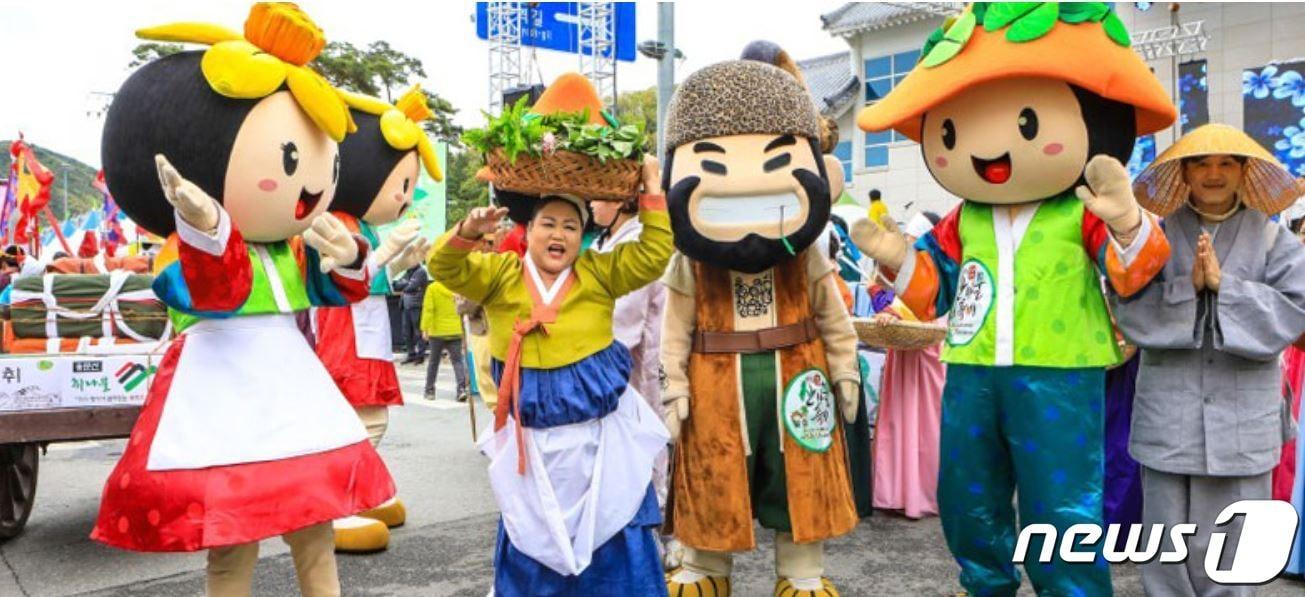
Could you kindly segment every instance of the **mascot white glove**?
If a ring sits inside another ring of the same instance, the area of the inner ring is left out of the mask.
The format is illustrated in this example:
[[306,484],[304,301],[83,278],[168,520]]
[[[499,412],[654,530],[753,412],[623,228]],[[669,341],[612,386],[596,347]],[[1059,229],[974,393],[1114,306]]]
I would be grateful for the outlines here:
[[835,385],[840,408],[845,422],[852,423],[856,420],[861,400],[861,395],[858,383],[848,380],[837,381]]
[[395,228],[380,244],[372,254],[371,260],[380,268],[393,263],[395,269],[400,271],[408,269],[420,261],[425,251],[418,253],[416,261],[411,261],[412,248],[414,244],[421,243],[421,248],[429,247],[429,243],[419,237],[421,222],[417,220],[407,220]]
[[343,222],[330,213],[323,213],[315,218],[310,228],[303,233],[304,242],[320,254],[320,269],[324,274],[352,263],[358,260],[358,246],[352,234]]
[[687,397],[680,397],[670,400],[664,404],[665,410],[664,421],[670,434],[670,438],[672,443],[676,442],[679,438],[683,423],[689,416],[689,406]]
[[886,213],[878,224],[867,219],[857,220],[851,232],[851,237],[855,245],[863,252],[870,256],[877,264],[893,271],[899,270],[907,259],[910,247],[908,239],[898,228],[896,222]]
[[1122,241],[1119,236],[1132,234],[1141,223],[1141,213],[1133,192],[1129,175],[1127,169],[1115,158],[1104,155],[1097,155],[1090,159],[1083,174],[1087,184],[1076,187],[1076,195],[1084,204],[1085,208],[1106,223],[1110,230]]
[[421,263],[426,259],[431,247],[431,243],[429,239],[418,237],[406,246],[401,253],[391,262],[395,271],[405,271],[410,268]]
[[180,217],[189,225],[201,231],[210,233],[217,228],[219,220],[219,209],[218,202],[193,183],[183,178],[162,154],[155,154],[155,162],[162,189],[166,199],[174,208]]

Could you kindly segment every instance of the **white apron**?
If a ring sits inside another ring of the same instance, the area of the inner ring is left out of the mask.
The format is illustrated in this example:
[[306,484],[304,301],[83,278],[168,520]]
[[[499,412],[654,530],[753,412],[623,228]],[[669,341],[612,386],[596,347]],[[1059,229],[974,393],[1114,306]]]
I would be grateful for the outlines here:
[[544,429],[524,428],[527,464],[525,475],[518,474],[515,422],[511,417],[503,428],[481,440],[479,447],[490,458],[489,475],[509,539],[516,549],[562,575],[578,575],[589,566],[593,552],[628,525],[640,508],[650,485],[655,458],[670,439],[663,422],[631,386],[620,397],[617,410],[600,419]]
[[366,440],[366,430],[296,326],[293,313],[202,320],[184,331],[184,343],[146,464],[149,470],[197,469],[215,466],[270,461],[328,451]]
[[393,357],[391,328],[386,297],[382,295],[370,295],[364,300],[351,305],[356,351],[358,358],[390,361]]

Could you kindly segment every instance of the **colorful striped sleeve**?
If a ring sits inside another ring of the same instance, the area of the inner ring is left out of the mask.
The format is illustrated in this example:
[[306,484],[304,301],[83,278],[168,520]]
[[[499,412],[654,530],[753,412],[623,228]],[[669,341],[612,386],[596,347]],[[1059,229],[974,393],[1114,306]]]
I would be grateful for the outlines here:
[[1162,227],[1151,214],[1143,213],[1141,225],[1128,247],[1123,247],[1113,236],[1104,221],[1085,209],[1082,227],[1083,244],[1088,254],[1092,256],[1100,271],[1104,272],[1116,292],[1123,297],[1131,296],[1142,290],[1162,270],[1170,255],[1170,247]]
[[213,318],[228,316],[239,310],[249,296],[252,284],[252,272],[248,251],[241,235],[232,225],[229,215],[223,210],[219,210],[218,228],[213,232],[208,233],[198,230],[176,216],[178,243],[177,259],[162,270],[153,285],[154,291],[169,307],[184,313]]
[[932,320],[947,313],[956,295],[962,246],[959,232],[961,205],[946,216],[927,234],[917,240],[913,257],[909,256],[896,278],[895,290],[899,299],[922,320]]

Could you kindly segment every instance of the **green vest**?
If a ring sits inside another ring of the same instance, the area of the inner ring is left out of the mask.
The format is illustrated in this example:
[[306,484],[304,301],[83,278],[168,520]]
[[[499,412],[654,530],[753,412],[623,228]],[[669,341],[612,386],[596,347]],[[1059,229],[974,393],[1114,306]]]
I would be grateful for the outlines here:
[[[994,219],[994,206],[967,201],[963,205],[958,224],[962,250],[956,296],[949,314],[948,333],[942,354],[944,362],[988,366],[1014,365],[1061,368],[1102,367],[1117,364],[1120,359],[1098,272],[1082,238],[1083,203],[1070,195],[1042,201],[1029,219],[1028,212],[1011,224],[1003,213]],[[1024,222],[1028,225],[1018,245],[1013,240]]]
[[[251,264],[252,282],[250,295],[234,316],[288,313],[306,310],[311,307],[304,278],[295,255],[286,241],[271,243],[246,243]],[[202,317],[168,309],[178,334],[202,319]]]

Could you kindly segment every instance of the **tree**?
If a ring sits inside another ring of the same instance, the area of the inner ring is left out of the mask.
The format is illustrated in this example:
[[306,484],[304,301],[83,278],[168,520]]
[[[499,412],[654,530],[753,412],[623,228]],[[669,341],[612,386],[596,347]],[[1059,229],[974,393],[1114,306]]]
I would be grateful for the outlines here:
[[657,96],[655,86],[642,90],[625,92],[619,95],[616,104],[616,116],[623,123],[635,124],[643,121],[650,138],[650,153],[656,155],[657,105]]
[[[422,61],[394,49],[386,41],[375,41],[363,50],[347,42],[329,42],[311,65],[333,85],[346,90],[382,98],[393,104],[395,93],[401,93],[415,78],[426,77]],[[433,114],[432,118],[422,123],[423,128],[430,134],[454,147],[460,147],[461,128],[454,124],[452,117],[457,111],[451,103],[429,90],[423,90]]]
[[449,152],[446,168],[446,221],[450,226],[464,218],[473,207],[486,206],[489,198],[488,185],[475,179],[475,175],[484,165],[482,156],[473,151],[460,150]]
[[185,49],[181,44],[173,43],[165,43],[147,42],[139,44],[132,50],[133,58],[128,65],[128,69],[134,69],[145,64],[164,57],[181,52]]

